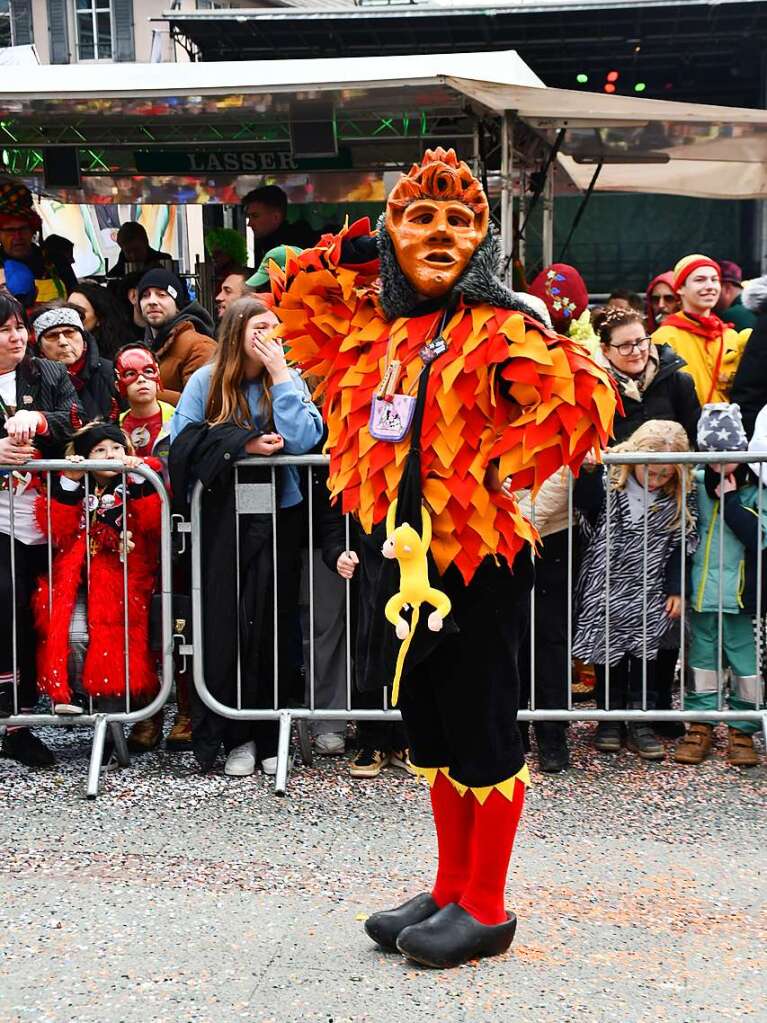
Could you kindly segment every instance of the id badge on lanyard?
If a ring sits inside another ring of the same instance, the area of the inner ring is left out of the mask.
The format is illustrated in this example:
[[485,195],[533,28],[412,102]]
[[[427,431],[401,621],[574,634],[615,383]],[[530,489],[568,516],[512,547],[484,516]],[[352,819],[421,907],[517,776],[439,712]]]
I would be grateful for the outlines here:
[[[372,404],[368,427],[371,435],[376,440],[397,443],[406,437],[412,424],[417,400],[416,396],[396,392],[402,369],[401,363],[394,359],[389,365]],[[447,350],[447,343],[441,333],[418,352],[422,362],[425,366],[432,362]]]

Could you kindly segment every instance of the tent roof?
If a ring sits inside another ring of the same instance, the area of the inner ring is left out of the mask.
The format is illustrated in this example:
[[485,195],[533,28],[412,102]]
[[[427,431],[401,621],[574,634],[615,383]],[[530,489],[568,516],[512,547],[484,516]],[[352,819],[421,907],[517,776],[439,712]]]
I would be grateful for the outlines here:
[[[19,112],[31,113],[38,102],[48,98],[66,110],[67,99],[106,98],[177,97],[182,100],[202,96],[255,96],[266,97],[271,91],[300,95],[312,92],[358,90],[375,91],[401,87],[411,90],[423,85],[438,87],[454,75],[471,77],[489,75],[488,81],[514,85],[543,86],[542,82],[517,54],[514,50],[490,53],[440,54],[298,60],[202,62],[197,63],[113,64],[105,77],[103,65],[46,65],[27,70],[22,68],[0,87],[0,111],[9,103],[20,103]],[[115,101],[105,112],[118,112]],[[450,92],[449,82],[444,97]]]
[[282,61],[131,65],[113,64],[106,79],[101,65],[20,67],[0,85],[0,145],[167,146],[166,129],[171,128],[178,143],[198,144],[200,125],[235,125],[262,120],[289,122],[301,105],[323,99],[334,102],[337,117],[348,119],[364,112],[442,112],[460,118],[468,108],[496,114],[510,111],[551,142],[560,128],[567,128],[559,162],[578,186],[585,189],[598,162],[604,161],[597,190],[648,191],[709,197],[746,198],[767,197],[767,111],[547,89],[514,50],[488,53]]

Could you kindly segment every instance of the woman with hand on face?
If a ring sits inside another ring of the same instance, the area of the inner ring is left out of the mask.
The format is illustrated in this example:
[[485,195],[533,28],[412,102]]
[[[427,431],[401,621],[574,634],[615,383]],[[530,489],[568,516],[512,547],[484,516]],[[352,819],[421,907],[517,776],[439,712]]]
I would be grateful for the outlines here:
[[[322,420],[299,374],[287,366],[281,341],[274,335],[280,321],[263,303],[251,297],[232,302],[222,319],[214,361],[194,372],[184,389],[171,422],[170,476],[174,494],[186,493],[197,478],[206,483],[203,504],[203,564],[205,667],[207,686],[231,707],[237,703],[236,678],[242,677],[242,707],[273,707],[273,653],[274,639],[271,514],[240,515],[238,551],[232,469],[236,460],[250,455],[305,454],[313,449],[322,435]],[[303,516],[298,469],[285,466],[276,472],[277,588],[280,689],[285,697],[295,672],[300,639],[296,628]],[[193,721],[193,746],[200,766],[210,770],[222,741],[227,753],[226,774],[239,776],[253,774],[257,754],[266,773],[276,771],[277,723],[226,721],[206,710]],[[272,482],[270,469],[240,469],[237,482]],[[239,595],[235,583],[238,557],[240,578]],[[244,623],[237,637],[236,622]]]
[[[70,414],[78,399],[64,367],[32,356],[28,346],[28,332],[21,304],[0,288],[0,466],[6,467],[0,471],[0,716],[30,708],[36,703],[35,636],[29,605],[35,582],[47,569],[47,543],[34,517],[39,477],[9,469],[39,457],[61,457],[70,431]],[[26,728],[9,729],[3,740],[0,755],[33,767],[51,766],[55,759],[48,748]],[[11,527],[10,485],[13,489],[13,531]],[[16,622],[15,659],[13,630],[14,602]],[[15,592],[11,567],[12,551],[14,560]]]
[[74,306],[59,304],[39,306],[32,310],[31,322],[40,355],[47,359],[64,365],[76,391],[86,419],[108,418],[112,415],[117,400],[114,384],[114,372],[112,362],[101,357],[98,346],[93,338],[84,327],[80,309]]

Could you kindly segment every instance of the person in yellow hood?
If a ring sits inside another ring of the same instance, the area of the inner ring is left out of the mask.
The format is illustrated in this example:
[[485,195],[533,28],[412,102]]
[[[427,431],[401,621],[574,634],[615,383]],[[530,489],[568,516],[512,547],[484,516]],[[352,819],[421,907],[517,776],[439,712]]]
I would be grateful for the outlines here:
[[686,370],[693,378],[700,404],[728,402],[730,389],[746,342],[751,332],[748,328],[739,332],[720,319],[713,311],[719,300],[721,292],[721,271],[717,262],[703,254],[694,254],[685,257],[676,264],[673,273],[673,287],[683,303],[681,310],[665,317],[662,324],[651,336],[656,345],[667,344],[687,362]]

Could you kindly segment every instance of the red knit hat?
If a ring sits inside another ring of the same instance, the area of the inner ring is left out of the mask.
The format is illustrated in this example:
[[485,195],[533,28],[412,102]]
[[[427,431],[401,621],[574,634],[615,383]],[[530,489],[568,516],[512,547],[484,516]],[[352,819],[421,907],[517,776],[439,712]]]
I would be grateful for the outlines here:
[[715,270],[717,275],[721,275],[720,266],[716,261],[702,254],[691,254],[678,261],[674,268],[674,281],[673,285],[674,291],[678,292],[683,285],[688,276],[697,269],[704,267],[708,267]]
[[588,290],[584,281],[579,272],[572,265],[555,263],[541,271],[536,277],[528,289],[529,293],[543,300],[549,311],[554,328],[561,333],[567,333],[571,325],[584,311],[588,306]]

